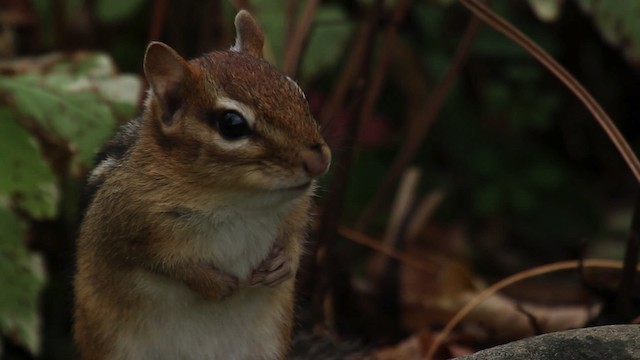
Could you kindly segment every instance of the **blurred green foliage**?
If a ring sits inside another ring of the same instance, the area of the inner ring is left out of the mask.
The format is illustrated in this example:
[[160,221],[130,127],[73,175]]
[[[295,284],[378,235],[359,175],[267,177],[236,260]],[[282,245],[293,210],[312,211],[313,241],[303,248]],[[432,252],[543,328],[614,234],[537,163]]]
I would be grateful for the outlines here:
[[640,15],[640,2],[634,1],[618,1],[614,2],[605,0],[577,0],[577,2],[583,10],[592,16],[594,21],[603,37],[607,41],[612,45],[621,48],[628,60],[637,64],[640,63],[640,24],[637,20]]
[[42,266],[42,260],[39,256],[29,253],[23,244],[27,233],[26,224],[13,213],[9,209],[6,204],[0,204],[0,257],[0,307],[0,332],[10,336],[13,341],[26,347],[32,353],[37,355],[40,351],[40,327],[41,321],[38,309],[38,297],[45,281],[44,270]]
[[[326,4],[319,7],[314,18],[314,27],[307,44],[307,50],[304,54],[304,58],[300,75],[304,79],[311,79],[335,64],[342,55],[352,33],[354,26],[349,20],[347,12],[341,7],[333,4]],[[274,57],[273,61],[275,65],[282,65],[282,58],[285,47],[285,15],[286,1],[269,1],[262,0],[253,2],[256,14],[267,35],[269,48]]]
[[125,21],[138,11],[146,0],[98,0],[95,5],[95,12],[97,19],[103,22],[118,22]]
[[[439,119],[431,129],[416,162],[424,172],[423,188],[425,192],[444,190],[447,195],[437,214],[437,222],[464,227],[471,238],[474,256],[485,270],[501,272],[506,271],[499,259],[486,263],[486,258],[492,254],[510,254],[520,260],[519,270],[543,260],[561,259],[581,253],[586,241],[594,241],[605,229],[603,221],[609,206],[621,206],[630,211],[632,197],[628,191],[633,181],[616,152],[591,117],[557,80],[523,50],[491,29],[483,28],[475,41],[469,64],[457,81],[457,86],[449,96]],[[547,29],[521,7],[505,2],[496,2],[493,7],[498,13],[510,20],[563,63],[592,90],[623,128],[636,114],[620,102],[636,97],[627,94],[637,85],[636,74],[628,67],[620,67],[621,62],[614,53],[598,42],[597,35],[584,36],[590,24],[570,7],[566,17],[574,20],[573,25],[556,24],[552,30],[565,32],[563,36]],[[460,40],[458,36],[443,36],[456,15],[454,10],[417,5],[411,16],[422,33],[407,32],[404,39],[422,60],[434,82],[448,68],[452,53]],[[355,220],[385,174],[397,148],[392,146],[362,151],[353,173],[349,190],[347,224]],[[390,106],[378,108],[393,122],[406,118],[402,108]],[[385,226],[387,215],[377,217],[379,231]],[[637,128],[626,134],[637,143]],[[603,205],[613,197],[618,202]],[[421,41],[419,46],[415,46],[418,35]],[[489,235],[491,242],[483,241]],[[618,184],[612,188],[605,184]]]
[[[16,121],[16,115],[7,108],[0,108],[0,116],[3,120],[0,124],[0,150],[3,155],[0,159],[0,168],[9,169],[13,171],[3,171],[0,175],[0,195],[6,199],[15,195],[19,195],[14,201],[14,205],[36,219],[51,218],[55,216],[59,194],[55,181],[55,176],[51,168],[41,156],[39,146],[31,134]],[[1,84],[6,79],[0,79]]]

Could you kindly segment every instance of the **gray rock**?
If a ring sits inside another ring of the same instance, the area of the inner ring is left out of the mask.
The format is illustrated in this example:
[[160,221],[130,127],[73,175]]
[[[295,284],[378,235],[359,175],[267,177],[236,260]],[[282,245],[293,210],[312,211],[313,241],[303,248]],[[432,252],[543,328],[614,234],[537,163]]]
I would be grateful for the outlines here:
[[471,355],[457,358],[459,360],[510,360],[515,359],[538,360],[627,360],[640,359],[640,325],[610,325],[551,333],[524,339],[484,350]]

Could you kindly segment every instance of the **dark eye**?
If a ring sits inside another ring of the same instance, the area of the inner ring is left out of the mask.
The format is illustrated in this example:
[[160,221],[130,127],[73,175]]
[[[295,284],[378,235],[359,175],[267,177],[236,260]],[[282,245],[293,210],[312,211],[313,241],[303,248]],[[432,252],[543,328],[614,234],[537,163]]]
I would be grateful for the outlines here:
[[228,111],[221,114],[217,120],[216,124],[219,132],[221,136],[228,140],[237,140],[247,136],[251,133],[251,129],[248,123],[244,117],[238,113],[234,111]]

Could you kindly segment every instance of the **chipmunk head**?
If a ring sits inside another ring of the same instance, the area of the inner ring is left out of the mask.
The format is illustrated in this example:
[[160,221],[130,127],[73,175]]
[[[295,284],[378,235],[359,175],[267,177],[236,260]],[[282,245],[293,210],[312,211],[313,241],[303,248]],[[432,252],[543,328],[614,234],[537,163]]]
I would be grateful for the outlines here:
[[264,35],[254,18],[247,11],[240,11],[235,20],[237,35],[236,44],[228,51],[213,52],[188,62],[167,45],[153,41],[147,48],[144,63],[144,70],[151,89],[146,109],[145,121],[152,122],[153,136],[164,152],[172,155],[166,157],[169,167],[172,159],[179,159],[181,170],[197,175],[198,180],[225,187],[247,190],[264,190],[305,191],[312,181],[326,172],[329,166],[331,155],[310,112],[304,94],[295,82],[280,72],[262,58]]

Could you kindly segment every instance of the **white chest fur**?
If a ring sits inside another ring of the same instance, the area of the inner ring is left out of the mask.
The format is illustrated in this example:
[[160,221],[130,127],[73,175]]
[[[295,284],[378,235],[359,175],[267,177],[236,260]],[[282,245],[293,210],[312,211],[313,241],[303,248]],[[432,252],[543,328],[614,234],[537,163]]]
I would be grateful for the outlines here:
[[215,228],[203,226],[196,228],[194,240],[198,242],[198,247],[201,255],[205,260],[214,264],[222,270],[237,277],[241,281],[246,280],[254,269],[264,260],[273,246],[277,237],[281,231],[279,226],[280,220],[280,212],[274,211],[257,217],[253,214],[238,214],[217,223]]
[[[127,327],[119,332],[116,359],[216,359],[245,360],[256,359],[258,354],[266,359],[278,359],[281,350],[278,331],[286,321],[288,315],[278,298],[281,287],[272,288],[264,286],[250,288],[241,288],[228,298],[221,301],[206,300],[178,281],[140,270],[134,277],[134,291],[140,294],[144,304],[136,319],[129,319]],[[281,231],[280,222],[285,206],[258,212],[218,211],[214,215],[196,215],[185,217],[180,232],[188,236],[179,252],[181,256],[197,258],[213,264],[220,269],[239,278],[241,282],[249,277],[251,272],[265,259]]]
[[130,323],[135,325],[120,332],[118,342],[117,359],[210,359],[251,360],[263,355],[265,359],[278,358],[279,347],[278,334],[274,329],[279,329],[286,318],[276,299],[278,289],[265,287],[247,288],[242,289],[223,301],[219,302],[204,299],[191,291],[184,285],[169,279],[153,274],[140,272],[138,276],[139,289],[147,298],[145,309],[140,312],[138,320]]
[[283,234],[282,219],[291,208],[291,202],[262,208],[258,206],[249,209],[233,207],[219,208],[209,213],[203,212],[188,215],[183,218],[180,232],[185,239],[184,244],[179,248],[180,256],[191,259],[197,259],[214,265],[219,269],[238,278],[241,282],[247,279],[255,268],[266,258],[279,236]]

